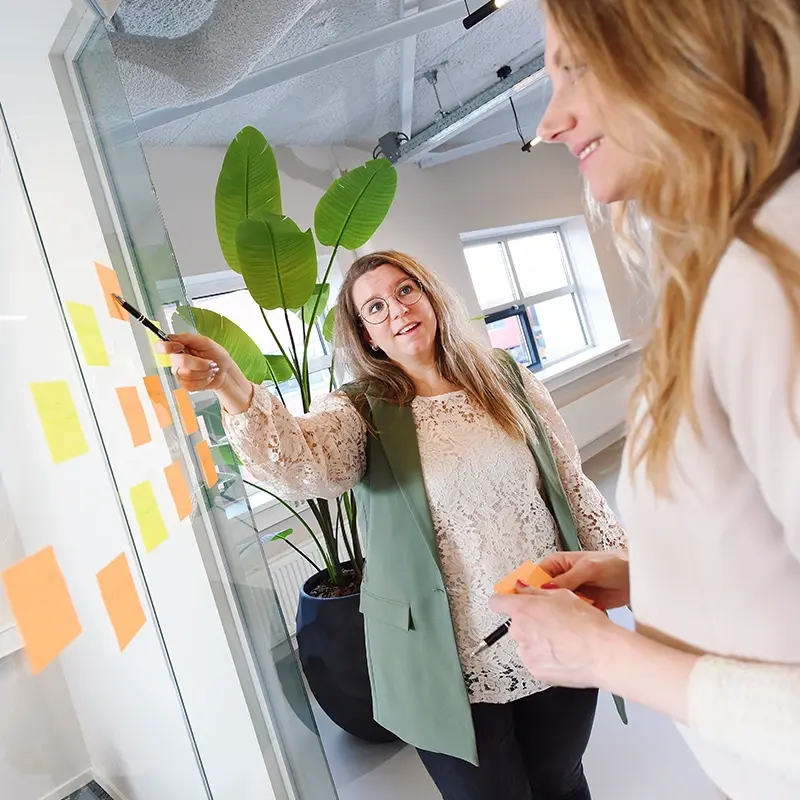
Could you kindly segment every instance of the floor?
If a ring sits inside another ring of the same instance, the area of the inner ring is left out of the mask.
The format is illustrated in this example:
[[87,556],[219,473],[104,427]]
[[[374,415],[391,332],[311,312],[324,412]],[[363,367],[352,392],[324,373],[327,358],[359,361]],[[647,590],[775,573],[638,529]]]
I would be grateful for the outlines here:
[[[672,723],[641,707],[629,707],[630,724],[626,727],[619,721],[610,696],[602,696],[593,735],[585,759],[585,767],[595,800],[722,800],[722,796],[704,776]],[[341,800],[437,800],[439,795],[421,765],[413,749],[400,744],[372,745],[354,739],[331,723],[319,709],[315,709],[326,752]],[[584,465],[587,473],[613,505],[622,447],[614,445]],[[614,617],[619,624],[630,625],[630,615],[625,612]]]

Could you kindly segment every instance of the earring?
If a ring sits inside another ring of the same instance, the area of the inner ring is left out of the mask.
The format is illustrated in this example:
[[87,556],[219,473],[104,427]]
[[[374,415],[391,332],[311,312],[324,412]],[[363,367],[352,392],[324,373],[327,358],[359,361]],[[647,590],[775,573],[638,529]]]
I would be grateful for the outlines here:
[[379,351],[379,347],[373,343],[369,343],[371,348],[374,352],[378,352]]

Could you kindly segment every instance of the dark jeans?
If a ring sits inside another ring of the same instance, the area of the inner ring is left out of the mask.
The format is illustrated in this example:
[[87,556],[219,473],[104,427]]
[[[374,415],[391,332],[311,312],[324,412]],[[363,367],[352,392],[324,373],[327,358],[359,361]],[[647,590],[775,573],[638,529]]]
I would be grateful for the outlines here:
[[449,756],[419,750],[420,758],[445,800],[592,800],[583,771],[582,758],[592,730],[597,700],[597,690],[552,688],[508,704],[474,704],[472,708],[480,766]]

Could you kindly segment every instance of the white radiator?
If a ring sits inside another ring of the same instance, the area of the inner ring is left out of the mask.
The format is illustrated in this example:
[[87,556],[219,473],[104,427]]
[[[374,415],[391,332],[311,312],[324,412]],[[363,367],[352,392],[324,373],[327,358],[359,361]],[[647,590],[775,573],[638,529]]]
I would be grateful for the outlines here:
[[580,450],[582,450],[611,432],[623,426],[625,422],[629,398],[632,390],[632,379],[628,377],[621,377],[583,396],[559,409]]
[[[290,635],[294,636],[296,625],[295,620],[299,593],[302,586],[305,582],[315,571],[311,564],[290,548],[287,553],[269,560],[269,567],[272,579],[286,623]],[[312,540],[308,540],[298,545],[300,549],[316,562],[320,561],[317,549]]]

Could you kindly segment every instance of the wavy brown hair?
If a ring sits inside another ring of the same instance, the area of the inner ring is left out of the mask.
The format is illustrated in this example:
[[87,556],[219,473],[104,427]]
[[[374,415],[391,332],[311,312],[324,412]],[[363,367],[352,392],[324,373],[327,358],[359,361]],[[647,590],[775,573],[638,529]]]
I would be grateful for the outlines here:
[[[549,20],[559,30],[570,50],[604,91],[608,104],[633,121],[641,167],[630,201],[615,204],[610,211],[622,255],[648,264],[659,291],[654,329],[643,356],[643,369],[634,402],[644,400],[645,413],[637,419],[632,432],[632,467],[644,464],[649,481],[662,493],[668,493],[668,468],[675,434],[681,419],[688,418],[701,436],[692,397],[692,351],[701,310],[716,266],[734,239],[739,239],[766,259],[789,301],[800,341],[800,257],[784,244],[757,224],[756,213],[782,183],[800,168],[800,4],[795,0],[543,0]],[[794,400],[790,381],[786,381],[790,402]]]
[[348,270],[338,295],[334,337],[337,357],[343,359],[345,367],[363,393],[372,395],[397,404],[409,405],[416,395],[414,384],[405,371],[380,351],[374,352],[366,343],[358,309],[353,300],[353,287],[359,278],[383,265],[394,266],[421,284],[437,319],[437,331],[435,339],[436,363],[440,375],[451,384],[463,388],[475,404],[486,412],[507,433],[517,439],[532,437],[533,433],[528,419],[507,387],[508,380],[492,349],[479,341],[469,330],[467,314],[461,303],[431,270],[409,256],[396,251],[380,251],[359,258]]

